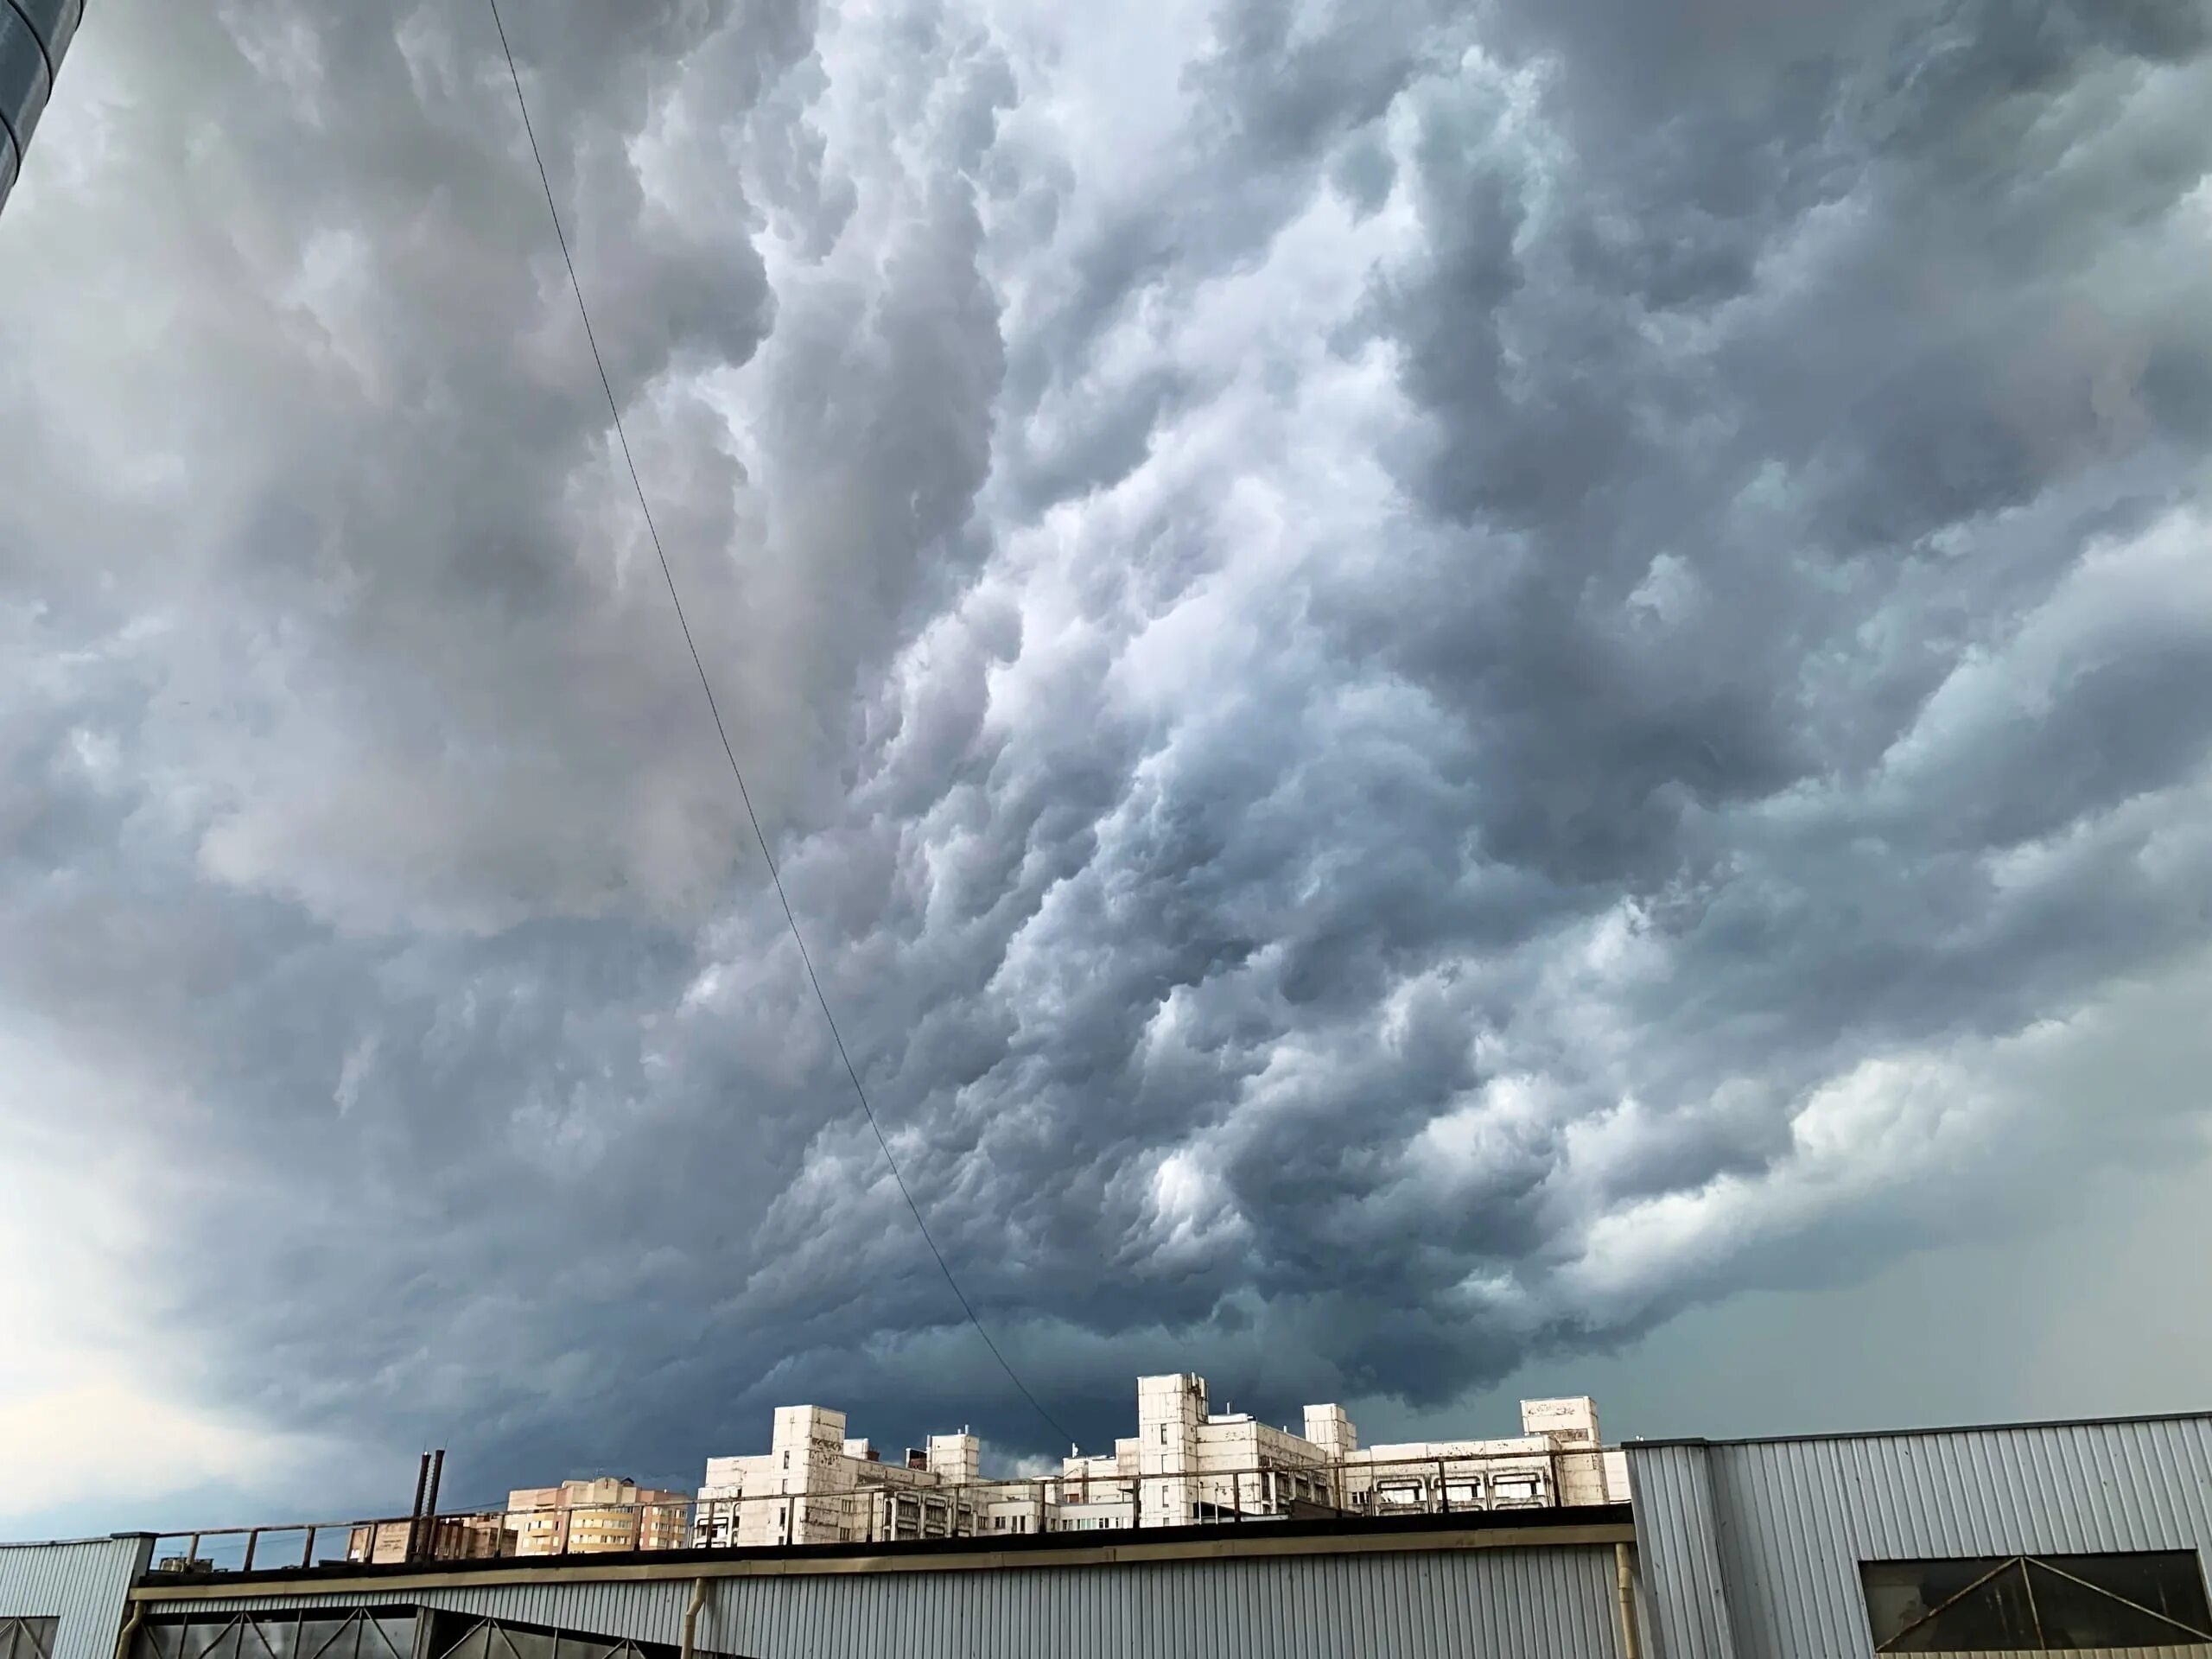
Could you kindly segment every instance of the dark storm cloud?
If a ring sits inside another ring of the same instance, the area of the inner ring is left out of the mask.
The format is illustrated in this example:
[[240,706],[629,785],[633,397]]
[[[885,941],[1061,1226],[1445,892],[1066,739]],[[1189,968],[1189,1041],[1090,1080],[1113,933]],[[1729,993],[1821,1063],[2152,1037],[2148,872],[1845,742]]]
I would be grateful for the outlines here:
[[[1081,1433],[1117,1427],[1132,1372],[1192,1365],[1266,1410],[1339,1393],[1445,1401],[1532,1354],[1600,1347],[1739,1285],[1849,1275],[1935,1227],[1945,1178],[2025,1194],[2058,1162],[2133,1157],[2199,1107],[2176,1076],[2150,1075],[2088,1123],[2028,1060],[2202,947],[2211,642],[2201,484],[2212,335],[2201,300],[2209,71],[2198,8],[1623,5],[1224,9],[1156,23],[1154,106],[1011,9],[664,6],[613,22],[523,8],[512,25],[648,491],[831,1001],[930,1225],[1008,1354]],[[162,1216],[167,1327],[199,1399],[371,1441],[438,1432],[499,1482],[620,1459],[666,1479],[757,1438],[767,1404],[818,1396],[887,1437],[966,1420],[1011,1450],[1048,1444],[961,1321],[849,1092],[747,836],[609,434],[490,34],[466,7],[372,17],[271,0],[199,19],[158,9],[86,37],[82,104],[55,106],[42,148],[83,160],[13,202],[0,393],[27,441],[0,459],[0,639],[30,669],[0,699],[0,985],[10,1022],[118,1084],[79,1131],[131,1149],[133,1188]]]

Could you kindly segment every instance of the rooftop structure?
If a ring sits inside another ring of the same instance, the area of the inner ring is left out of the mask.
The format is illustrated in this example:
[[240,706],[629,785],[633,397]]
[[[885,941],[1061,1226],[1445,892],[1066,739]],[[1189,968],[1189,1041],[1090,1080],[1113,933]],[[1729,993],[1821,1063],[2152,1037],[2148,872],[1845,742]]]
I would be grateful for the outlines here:
[[1619,1454],[1601,1448],[1595,1406],[1586,1398],[1523,1402],[1520,1435],[1392,1444],[1360,1450],[1357,1428],[1339,1404],[1306,1407],[1302,1434],[1241,1413],[1211,1411],[1205,1378],[1182,1373],[1138,1379],[1136,1432],[1102,1456],[1069,1455],[1057,1476],[982,1482],[976,1437],[967,1433],[931,1435],[924,1447],[887,1462],[866,1440],[848,1439],[845,1414],[811,1404],[778,1408],[768,1452],[709,1459],[699,1493],[693,1541],[702,1546],[830,1543],[1184,1526],[1203,1522],[1527,1509],[1625,1501],[1628,1487]]
[[[2205,1566],[2212,1553],[2212,1413],[2186,1415],[1747,1441],[1631,1443],[1623,1449],[1635,1503],[1328,1515],[1144,1529],[1103,1539],[1089,1531],[660,1551],[628,1555],[315,1563],[313,1541],[251,1572],[150,1569],[162,1558],[238,1560],[234,1538],[213,1534],[0,1548],[0,1625],[51,1659],[188,1659],[267,1652],[351,1659],[711,1659],[716,1656],[895,1652],[916,1659],[1164,1654],[1214,1659],[1324,1652],[1397,1659],[1834,1659],[1850,1655],[2080,1652],[2212,1659]],[[1581,1414],[1529,1402],[1523,1429],[1573,1436]],[[1236,1414],[1185,1412],[1192,1390],[1154,1390],[1172,1427]],[[1298,1441],[1347,1450],[1327,1416]],[[1210,1471],[1185,1465],[1156,1476],[1201,1491]]]

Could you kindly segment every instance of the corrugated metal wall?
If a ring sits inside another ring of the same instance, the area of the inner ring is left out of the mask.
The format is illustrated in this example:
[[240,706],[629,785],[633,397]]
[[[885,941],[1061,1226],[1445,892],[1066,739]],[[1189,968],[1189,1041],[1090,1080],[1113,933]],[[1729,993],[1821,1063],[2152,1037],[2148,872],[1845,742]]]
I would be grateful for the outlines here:
[[1735,1651],[1731,1633],[1707,1445],[1666,1444],[1628,1449],[1632,1505],[1638,1535],[1638,1573],[1646,1623],[1656,1659],[1733,1659]]
[[[714,1580],[697,1633],[701,1648],[759,1659],[1029,1659],[1039,1653],[1117,1659],[1134,1654],[1235,1659],[1607,1659],[1619,1651],[1610,1548],[1545,1547],[970,1571],[747,1577]],[[334,1599],[352,1605],[376,1599],[410,1602],[586,1632],[676,1643],[690,1585],[680,1580],[652,1583],[444,1588]],[[179,1603],[194,1612],[315,1605],[334,1599],[296,1596]]]
[[142,1536],[81,1541],[25,1545],[0,1544],[0,1617],[58,1617],[54,1659],[112,1659],[130,1584],[147,1565],[152,1540]]
[[[1754,1442],[1630,1446],[1629,1454],[1642,1564],[1658,1659],[1863,1659],[1872,1650],[1858,1567],[1871,1560],[2188,1548],[2212,1564],[2212,1414],[2191,1417]],[[1711,1564],[1717,1560],[1725,1593],[1717,1609],[1710,1598]]]

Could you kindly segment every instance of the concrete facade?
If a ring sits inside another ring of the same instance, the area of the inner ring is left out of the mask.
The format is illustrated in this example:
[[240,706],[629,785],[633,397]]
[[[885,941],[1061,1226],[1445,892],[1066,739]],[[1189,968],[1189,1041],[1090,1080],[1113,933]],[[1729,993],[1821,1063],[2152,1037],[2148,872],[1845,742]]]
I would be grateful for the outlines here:
[[1224,1519],[1529,1509],[1626,1501],[1626,1467],[1600,1446],[1595,1407],[1587,1398],[1523,1402],[1520,1436],[1359,1446],[1357,1427],[1338,1404],[1306,1407],[1303,1434],[1238,1413],[1212,1411],[1205,1379],[1189,1373],[1138,1378],[1136,1433],[1117,1440],[1112,1454],[1068,1456],[1057,1477],[982,1483],[977,1440],[969,1433],[931,1435],[924,1449],[887,1461],[864,1440],[848,1439],[845,1414],[811,1404],[779,1408],[767,1453],[709,1459],[700,1491],[694,1542],[747,1547],[1175,1527]]
[[563,1481],[559,1486],[511,1491],[503,1525],[515,1535],[514,1554],[523,1555],[609,1553],[682,1548],[688,1541],[690,1498],[687,1493],[639,1487],[634,1481],[615,1476]]
[[385,1522],[350,1529],[346,1560],[355,1562],[391,1564],[408,1560],[411,1541],[418,1554],[442,1560],[496,1559],[518,1554],[519,1540],[512,1522],[505,1516],[472,1516],[441,1518],[416,1524],[405,1521]]
[[1327,1511],[1378,1514],[1541,1508],[1626,1501],[1628,1473],[1618,1453],[1601,1447],[1595,1404],[1586,1398],[1522,1402],[1522,1433],[1514,1437],[1391,1443],[1361,1449],[1357,1428],[1340,1404],[1306,1407],[1302,1434],[1258,1421],[1250,1414],[1211,1413],[1205,1378],[1182,1375],[1140,1378],[1137,1435],[1117,1442],[1112,1456],[1067,1458],[1052,1497],[1059,1512],[1099,1527],[1180,1525],[1228,1516],[1274,1517]]
[[934,1434],[893,1461],[886,1461],[867,1439],[848,1439],[843,1412],[801,1404],[776,1409],[770,1450],[766,1453],[709,1458],[699,1492],[693,1541],[703,1546],[757,1548],[972,1535],[980,1530],[983,1492],[973,1489],[979,1479],[980,1441],[969,1433]]

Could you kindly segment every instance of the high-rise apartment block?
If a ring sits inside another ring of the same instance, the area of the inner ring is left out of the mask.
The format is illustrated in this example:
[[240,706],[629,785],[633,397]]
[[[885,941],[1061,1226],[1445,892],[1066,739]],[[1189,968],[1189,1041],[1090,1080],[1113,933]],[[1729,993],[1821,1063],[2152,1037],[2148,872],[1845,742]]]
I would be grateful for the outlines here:
[[555,1487],[515,1490],[509,1494],[505,1526],[516,1535],[515,1553],[522,1555],[622,1552],[679,1548],[688,1540],[690,1502],[690,1494],[642,1487],[622,1477],[568,1480]]

